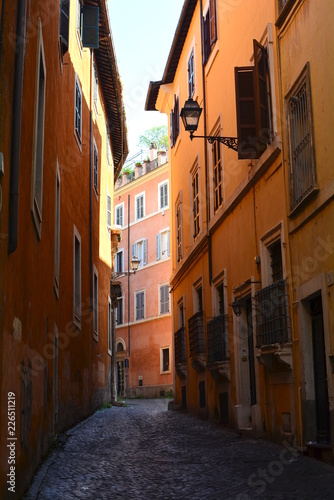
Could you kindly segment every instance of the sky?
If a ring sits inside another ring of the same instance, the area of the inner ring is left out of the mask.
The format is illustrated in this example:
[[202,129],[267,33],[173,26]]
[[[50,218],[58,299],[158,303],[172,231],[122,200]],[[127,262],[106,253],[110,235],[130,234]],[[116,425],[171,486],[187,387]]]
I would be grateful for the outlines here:
[[[165,114],[144,110],[148,90],[149,82],[160,80],[163,74],[183,4],[185,0],[108,0],[109,13],[111,28],[119,71],[123,87],[123,98],[126,111],[129,149],[128,160],[142,149],[139,143],[139,137],[154,126],[167,125],[167,118]],[[148,155],[146,151],[142,159]]]

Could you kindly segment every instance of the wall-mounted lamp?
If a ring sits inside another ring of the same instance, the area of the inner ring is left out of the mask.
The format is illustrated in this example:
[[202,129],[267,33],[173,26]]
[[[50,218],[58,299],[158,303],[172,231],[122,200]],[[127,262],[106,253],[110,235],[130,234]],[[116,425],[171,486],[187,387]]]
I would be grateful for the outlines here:
[[134,274],[135,274],[138,269],[140,262],[140,260],[135,256],[131,258],[130,264],[131,270],[132,270]]
[[237,138],[232,137],[212,136],[195,136],[194,134],[198,127],[199,120],[202,110],[198,103],[191,98],[189,98],[185,103],[181,111],[180,115],[186,131],[190,131],[190,139],[197,138],[206,138],[211,145],[214,141],[218,141],[226,146],[231,149],[238,151],[238,142]]
[[241,315],[242,311],[242,302],[236,299],[231,304],[234,313],[238,318]]

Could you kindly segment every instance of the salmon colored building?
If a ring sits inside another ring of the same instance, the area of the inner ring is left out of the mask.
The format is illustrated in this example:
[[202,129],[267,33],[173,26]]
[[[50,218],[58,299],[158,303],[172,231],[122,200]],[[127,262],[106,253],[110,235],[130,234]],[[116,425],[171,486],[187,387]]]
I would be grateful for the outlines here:
[[36,468],[58,433],[78,422],[110,399],[110,375],[111,359],[108,343],[111,336],[111,308],[109,296],[111,272],[113,201],[114,181],[121,170],[127,154],[126,130],[121,88],[106,5],[103,0],[50,2],[18,0],[14,2],[2,0],[0,4],[1,21],[0,68],[1,73],[0,102],[1,201],[0,208],[0,381],[2,408],[1,413],[1,498],[21,498]]
[[[161,153],[157,158],[152,147],[151,152],[151,161],[144,161],[142,165],[138,164],[135,168],[134,178],[127,179],[125,173],[116,185],[114,202],[115,212],[115,225],[121,227],[122,236],[115,259],[115,273],[122,286],[122,295],[118,300],[116,316],[116,334],[117,392],[119,396],[137,397],[135,396],[154,397],[163,395],[173,387],[173,369],[172,330],[169,285],[170,269],[170,225],[169,166],[166,153]],[[138,271],[134,274],[131,270],[131,259],[136,256],[140,261]]]
[[[305,451],[309,441],[333,447],[332,400],[333,306],[330,287],[332,283],[333,170],[327,166],[332,145],[328,135],[333,119],[331,112],[333,71],[324,74],[320,68],[325,53],[331,53],[334,41],[330,27],[333,10],[329,2],[323,2],[319,10],[312,1],[286,0],[226,2],[185,0],[162,79],[149,85],[146,110],[158,110],[169,116],[170,134],[172,269],[171,284],[177,404],[201,416],[208,416],[245,433],[291,444]],[[191,107],[192,117],[202,112],[192,140],[184,125],[187,107]],[[318,431],[320,417],[322,429]]]

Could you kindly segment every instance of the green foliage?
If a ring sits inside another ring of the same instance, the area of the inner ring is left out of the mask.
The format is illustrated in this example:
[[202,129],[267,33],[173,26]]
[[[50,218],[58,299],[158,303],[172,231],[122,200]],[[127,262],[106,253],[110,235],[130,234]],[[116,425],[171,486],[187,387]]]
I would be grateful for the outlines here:
[[158,151],[164,150],[164,151],[168,149],[168,141],[167,126],[155,126],[150,129],[145,131],[144,135],[140,135],[139,140],[139,145],[146,147],[149,150],[152,142],[156,145]]
[[173,399],[173,390],[171,389],[167,391],[166,390],[165,397],[166,398]]
[[110,403],[104,403],[100,409],[103,410],[103,409],[107,409],[112,408],[112,404]]

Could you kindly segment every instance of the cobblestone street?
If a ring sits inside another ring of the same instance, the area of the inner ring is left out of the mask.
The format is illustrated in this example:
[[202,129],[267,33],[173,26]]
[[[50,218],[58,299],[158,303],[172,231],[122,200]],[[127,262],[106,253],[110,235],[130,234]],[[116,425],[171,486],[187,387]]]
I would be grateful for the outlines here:
[[130,400],[125,407],[115,407],[97,412],[61,437],[62,446],[52,451],[38,472],[25,498],[30,499],[75,499],[79,498],[96,499],[190,499],[194,500],[213,499],[251,499],[255,498],[276,499],[332,499],[334,488],[334,467],[299,455],[292,449],[286,448],[264,441],[240,437],[235,432],[175,411],[167,411],[168,400]]

